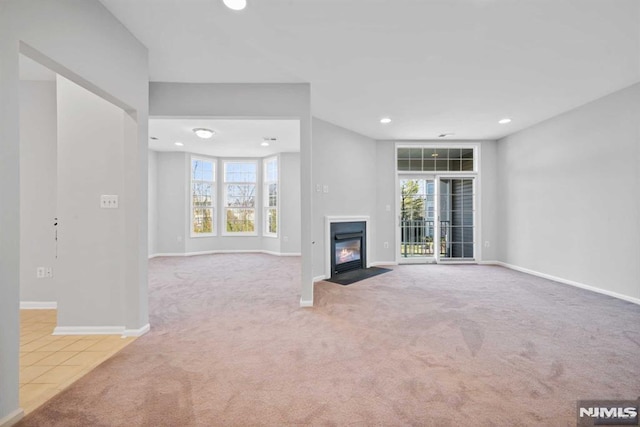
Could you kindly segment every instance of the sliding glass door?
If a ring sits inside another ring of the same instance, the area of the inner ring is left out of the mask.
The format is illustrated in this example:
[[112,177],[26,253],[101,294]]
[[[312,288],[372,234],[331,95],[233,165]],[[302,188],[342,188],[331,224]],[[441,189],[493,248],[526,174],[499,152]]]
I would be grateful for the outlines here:
[[434,258],[435,214],[435,181],[433,177],[414,177],[402,177],[399,182],[400,186],[400,216],[399,220],[400,232],[400,252],[401,262],[420,262]]
[[474,178],[470,177],[460,178],[439,177],[438,182],[438,209],[440,248],[436,256],[438,261],[455,260],[474,260],[475,254],[475,191]]
[[453,261],[458,260],[471,261],[475,259],[475,183],[473,177],[449,177],[409,175],[402,175],[399,180],[400,194],[399,209],[400,263]]

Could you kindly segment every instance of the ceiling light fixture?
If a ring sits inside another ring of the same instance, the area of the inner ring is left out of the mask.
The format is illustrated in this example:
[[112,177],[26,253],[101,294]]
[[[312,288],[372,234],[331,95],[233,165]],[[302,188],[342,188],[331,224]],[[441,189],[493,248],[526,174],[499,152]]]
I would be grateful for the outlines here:
[[224,4],[230,9],[238,11],[243,10],[246,6],[248,1],[244,0],[223,0]]
[[511,122],[512,120],[509,118],[504,118],[500,120],[497,122],[500,124],[507,124]]
[[179,146],[183,146],[185,145],[181,142],[174,142],[174,145]]
[[380,123],[383,124],[387,124],[391,123],[392,120],[388,117],[384,117],[380,119]]
[[454,133],[443,133],[438,136],[439,138],[443,138],[455,135]]
[[154,137],[156,136],[151,136],[150,139],[153,140],[157,140],[160,138]]
[[263,141],[261,144],[261,146],[265,147],[270,145],[270,142],[274,142],[277,141],[277,138],[273,137],[263,137]]
[[215,133],[215,132],[209,129],[205,128],[194,128],[193,131],[198,137],[204,139],[208,139],[212,137]]

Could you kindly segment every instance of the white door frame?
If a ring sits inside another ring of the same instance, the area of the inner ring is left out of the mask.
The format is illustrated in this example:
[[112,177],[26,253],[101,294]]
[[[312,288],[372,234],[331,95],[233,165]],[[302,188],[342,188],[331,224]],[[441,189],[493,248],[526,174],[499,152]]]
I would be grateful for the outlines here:
[[[433,178],[435,183],[434,208],[436,213],[435,217],[434,232],[438,239],[440,235],[439,212],[439,182],[441,178],[474,178],[474,213],[473,217],[474,225],[474,260],[458,260],[454,259],[440,260],[439,252],[439,244],[434,243],[434,257],[420,257],[413,263],[424,263],[433,259],[435,263],[460,264],[476,264],[482,260],[481,229],[481,181],[480,160],[481,156],[480,143],[448,141],[444,143],[440,142],[417,142],[413,141],[409,142],[397,141],[394,148],[395,190],[395,204],[396,208],[395,227],[395,237],[396,245],[395,256],[397,264],[412,263],[409,258],[403,259],[400,253],[401,236],[400,225],[401,213],[400,198],[400,180],[413,178],[420,179]],[[397,156],[398,148],[474,148],[474,172],[441,172],[397,171],[398,160]]]

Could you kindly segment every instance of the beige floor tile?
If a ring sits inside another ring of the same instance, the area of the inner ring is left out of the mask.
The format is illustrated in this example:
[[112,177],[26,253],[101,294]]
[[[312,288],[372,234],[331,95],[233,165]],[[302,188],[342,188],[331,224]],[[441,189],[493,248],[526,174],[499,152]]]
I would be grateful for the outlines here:
[[83,351],[68,359],[61,364],[62,365],[92,366],[96,366],[109,357],[110,352],[106,351]]
[[[46,345],[48,345],[48,343],[44,342],[45,343],[36,340],[36,341],[25,344],[20,346],[20,352],[30,352],[38,350],[42,347]],[[42,350],[45,351],[56,351],[54,350]]]
[[41,352],[36,351],[32,352],[26,353],[20,355],[20,363],[21,367],[26,366],[30,366],[35,364],[48,356],[51,356],[55,352]]
[[60,384],[66,383],[70,378],[74,377],[83,371],[83,366],[56,366],[51,368],[47,371],[30,382],[33,383],[37,383]]
[[64,350],[67,351],[83,351],[92,346],[100,342],[99,340],[98,340],[81,339],[67,346]]
[[117,337],[109,338],[105,339],[91,346],[86,349],[88,351],[110,351],[116,349],[120,349],[127,345],[129,342],[128,340]]
[[62,341],[53,341],[43,346],[38,348],[38,351],[60,351],[64,349],[66,350],[67,352],[66,347],[73,344],[68,342]]
[[58,351],[51,354],[49,356],[42,359],[33,365],[46,366],[56,366],[61,364],[72,357],[78,354],[78,352],[70,351],[66,351]]
[[32,382],[36,378],[53,368],[50,366],[26,366],[20,370],[19,377],[20,375],[20,384],[26,384]]

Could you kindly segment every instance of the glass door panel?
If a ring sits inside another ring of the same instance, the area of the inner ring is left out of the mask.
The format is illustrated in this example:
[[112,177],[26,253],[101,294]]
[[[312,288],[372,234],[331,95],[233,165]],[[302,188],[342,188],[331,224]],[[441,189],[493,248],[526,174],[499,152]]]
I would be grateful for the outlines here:
[[474,260],[475,244],[474,238],[475,232],[474,178],[440,178],[438,192],[439,232],[440,242],[438,256],[438,260]]
[[433,178],[421,178],[403,178],[399,180],[400,188],[400,252],[401,260],[424,258],[430,258],[434,257],[435,215],[435,182]]

